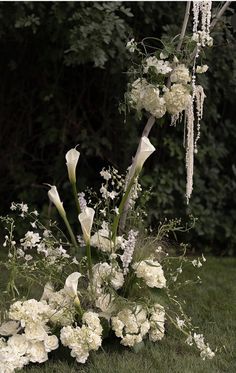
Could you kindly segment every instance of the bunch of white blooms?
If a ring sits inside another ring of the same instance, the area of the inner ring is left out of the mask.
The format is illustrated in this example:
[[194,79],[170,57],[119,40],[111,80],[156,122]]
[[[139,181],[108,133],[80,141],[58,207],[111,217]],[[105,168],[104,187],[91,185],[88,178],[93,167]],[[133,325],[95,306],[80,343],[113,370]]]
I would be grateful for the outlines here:
[[166,110],[165,100],[161,96],[160,98],[160,93],[159,89],[150,84],[144,88],[142,103],[144,109],[152,114],[155,118],[160,118],[165,114]]
[[130,230],[128,235],[128,239],[124,241],[122,247],[124,250],[123,254],[122,254],[121,258],[123,265],[123,269],[125,276],[129,271],[129,266],[132,260],[133,255],[135,247],[136,242],[136,238],[138,234],[138,231]]
[[111,239],[111,233],[109,230],[108,223],[104,221],[102,224],[102,228],[98,230],[95,234],[91,236],[90,245],[97,248],[104,252],[110,252],[114,249],[118,249],[122,243],[124,239],[120,236],[116,237],[116,243],[114,248],[114,243]]
[[93,266],[92,270],[93,274],[93,285],[96,289],[96,293],[101,294],[103,290],[104,287],[109,285],[113,287],[116,291],[117,290],[122,287],[124,282],[124,278],[123,274],[121,270],[118,266],[114,266],[110,265],[106,262],[102,263],[97,263],[97,264]]
[[37,246],[41,239],[40,235],[37,233],[31,232],[33,231],[28,231],[25,235],[25,237],[19,241],[21,241],[21,243],[22,247],[23,245],[24,250],[28,248],[32,249],[32,248]]
[[132,266],[135,271],[137,277],[143,279],[147,285],[148,286],[152,288],[154,287],[158,288],[162,288],[166,287],[166,281],[163,270],[161,264],[157,261],[152,259],[149,259],[134,263]]
[[194,341],[197,347],[200,351],[200,355],[204,361],[206,358],[211,359],[215,356],[215,354],[210,348],[208,342],[207,345],[204,341],[204,336],[201,334],[194,333],[193,336],[191,335],[190,334],[186,341],[187,344],[192,345]]
[[133,37],[131,40],[127,42],[126,47],[129,51],[130,53],[134,53],[137,47],[137,43],[135,41]]
[[148,85],[148,83],[146,79],[142,78],[142,79],[139,78],[133,82],[131,87],[130,96],[131,105],[137,109],[139,111],[143,109],[143,100],[145,89]]
[[147,313],[145,309],[144,309],[138,304],[134,311],[129,310],[131,309],[126,308],[122,310],[115,316],[111,318],[112,322],[112,329],[114,330],[117,337],[122,338],[120,343],[126,346],[133,346],[136,344],[141,342],[143,338],[148,332],[150,328],[150,324],[147,317]]
[[165,75],[172,71],[169,61],[158,60],[155,56],[151,56],[146,59],[144,67],[144,73],[147,73],[150,67],[154,68],[155,73]]
[[155,342],[162,339],[164,337],[165,327],[164,329],[165,316],[165,312],[164,307],[159,304],[155,304],[151,310],[151,315],[149,320],[150,322],[149,339],[154,342]]
[[[14,321],[5,322],[0,328],[0,334],[4,334],[5,336],[9,336],[8,341],[3,344],[1,343],[0,353],[0,372],[12,372],[16,369],[22,368],[30,362],[37,363],[45,362],[48,358],[48,353],[58,348],[58,338],[54,335],[49,335],[49,328],[47,324],[50,312],[48,306],[42,302],[32,299],[24,302],[16,302],[11,306],[9,314],[10,318],[17,321],[14,326]],[[16,334],[21,330],[22,334]],[[1,367],[2,362],[4,364],[4,368]],[[21,323],[21,329],[19,326]]]
[[174,69],[171,74],[170,79],[172,83],[178,83],[187,84],[191,80],[188,68],[183,64],[178,64]]
[[160,96],[160,92],[158,88],[150,84],[144,79],[138,79],[134,82],[133,82],[130,94],[131,105],[135,107],[139,111],[144,109],[150,113],[157,118],[161,118],[166,112],[165,100]]
[[11,320],[20,321],[22,327],[26,327],[26,324],[33,323],[42,322],[42,321],[46,323],[48,321],[50,313],[50,309],[49,305],[45,302],[43,301],[41,302],[34,299],[29,299],[29,300],[22,302],[23,301],[18,301],[12,304],[10,307],[9,313],[9,317]]
[[91,350],[98,350],[102,343],[102,339],[101,337],[102,333],[102,329],[99,318],[97,314],[93,312],[85,312],[82,319],[83,324],[82,327],[78,327],[67,326],[62,328],[60,336],[61,341],[64,346],[68,346],[71,350],[71,356],[76,358],[77,362],[81,363],[85,363],[88,357]]
[[196,68],[196,73],[200,74],[205,73],[208,69],[208,65],[205,64],[205,65],[200,66],[199,64]]
[[188,88],[185,85],[181,84],[173,84],[170,89],[165,92],[164,97],[166,103],[166,107],[168,112],[173,115],[176,115],[185,110],[188,104],[190,96]]

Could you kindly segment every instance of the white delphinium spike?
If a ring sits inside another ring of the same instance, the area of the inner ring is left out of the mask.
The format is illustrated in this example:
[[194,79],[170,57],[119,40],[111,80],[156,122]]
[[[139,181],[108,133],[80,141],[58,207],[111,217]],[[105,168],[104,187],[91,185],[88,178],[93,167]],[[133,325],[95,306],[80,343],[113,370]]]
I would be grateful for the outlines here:
[[187,129],[186,160],[187,180],[186,191],[187,205],[189,202],[193,187],[193,180],[194,158],[194,120],[193,101],[193,97],[191,97],[190,101],[189,99],[189,104],[186,109],[185,112],[186,125]]
[[85,197],[85,193],[81,192],[82,193],[78,193],[78,197],[80,208],[82,212],[86,209],[87,205],[87,203]]
[[129,271],[129,266],[132,260],[135,246],[136,242],[137,234],[138,236],[138,231],[130,230],[128,236],[128,240],[124,243],[123,248],[124,246],[124,252],[121,258],[123,265],[123,270],[125,276]]

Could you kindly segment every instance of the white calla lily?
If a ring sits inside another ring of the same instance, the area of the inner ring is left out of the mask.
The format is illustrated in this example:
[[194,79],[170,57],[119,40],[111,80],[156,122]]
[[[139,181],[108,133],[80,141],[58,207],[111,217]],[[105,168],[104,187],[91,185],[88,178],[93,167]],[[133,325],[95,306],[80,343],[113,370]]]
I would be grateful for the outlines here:
[[130,181],[134,175],[140,172],[143,166],[143,165],[150,155],[156,150],[154,146],[151,143],[149,139],[145,136],[144,135],[141,139],[138,150],[131,166],[130,169],[128,176],[128,180]]
[[77,297],[77,293],[78,283],[79,278],[82,276],[79,272],[75,272],[71,274],[70,274],[67,278],[65,282],[64,289],[67,294],[71,297]]
[[51,186],[51,188],[48,192],[49,199],[51,200],[56,207],[60,214],[64,216],[66,215],[66,213],[64,209],[63,204],[58,193],[57,188],[56,186]]
[[84,239],[86,243],[90,242],[91,230],[93,222],[95,211],[93,208],[87,207],[86,207],[82,213],[80,213],[78,217],[80,222],[83,234]]
[[69,179],[72,184],[75,183],[76,183],[76,167],[81,153],[74,148],[67,152],[65,157],[66,159],[66,164],[67,166]]

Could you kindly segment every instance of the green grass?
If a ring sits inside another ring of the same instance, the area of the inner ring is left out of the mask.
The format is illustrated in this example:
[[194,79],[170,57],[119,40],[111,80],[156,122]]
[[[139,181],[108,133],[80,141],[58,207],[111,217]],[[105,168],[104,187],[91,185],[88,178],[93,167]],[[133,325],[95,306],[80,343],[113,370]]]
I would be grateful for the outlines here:
[[[52,360],[42,365],[31,365],[23,370],[32,373],[137,373],[142,372],[155,373],[236,373],[236,259],[209,258],[200,272],[202,284],[181,290],[180,295],[184,296],[187,301],[186,310],[191,317],[193,324],[199,326],[199,332],[203,333],[212,348],[218,348],[215,359],[202,361],[197,351],[185,344],[183,339],[171,327],[167,327],[167,334],[163,340],[155,344],[148,342],[145,348],[137,354],[121,346],[115,340],[104,342],[103,349],[91,355],[88,361],[85,365],[76,364],[71,358],[63,356],[57,356],[57,362]],[[191,272],[197,271],[193,268]]]

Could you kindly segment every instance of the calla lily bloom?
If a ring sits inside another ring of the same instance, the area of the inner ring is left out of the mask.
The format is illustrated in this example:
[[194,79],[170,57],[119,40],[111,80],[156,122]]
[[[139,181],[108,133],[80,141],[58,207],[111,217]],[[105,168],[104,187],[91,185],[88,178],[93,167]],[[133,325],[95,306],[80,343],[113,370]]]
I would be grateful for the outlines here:
[[83,234],[84,239],[86,243],[90,242],[91,230],[93,222],[95,212],[93,208],[87,207],[86,207],[82,213],[80,213],[78,217],[80,222]]
[[154,146],[151,143],[149,139],[145,136],[144,135],[141,139],[140,143],[139,148],[134,159],[129,172],[128,179],[131,180],[135,173],[139,173],[141,170],[143,166],[143,165],[150,155],[156,150]]
[[64,216],[66,215],[66,213],[64,209],[63,204],[58,193],[56,186],[51,186],[51,188],[48,192],[49,199],[53,202],[60,214]]
[[75,272],[71,274],[70,274],[67,278],[65,282],[64,289],[69,296],[74,298],[77,297],[77,293],[78,283],[79,278],[82,276],[79,272]]
[[66,159],[66,164],[67,166],[69,179],[72,184],[76,182],[76,167],[81,153],[74,148],[67,152],[65,157]]

